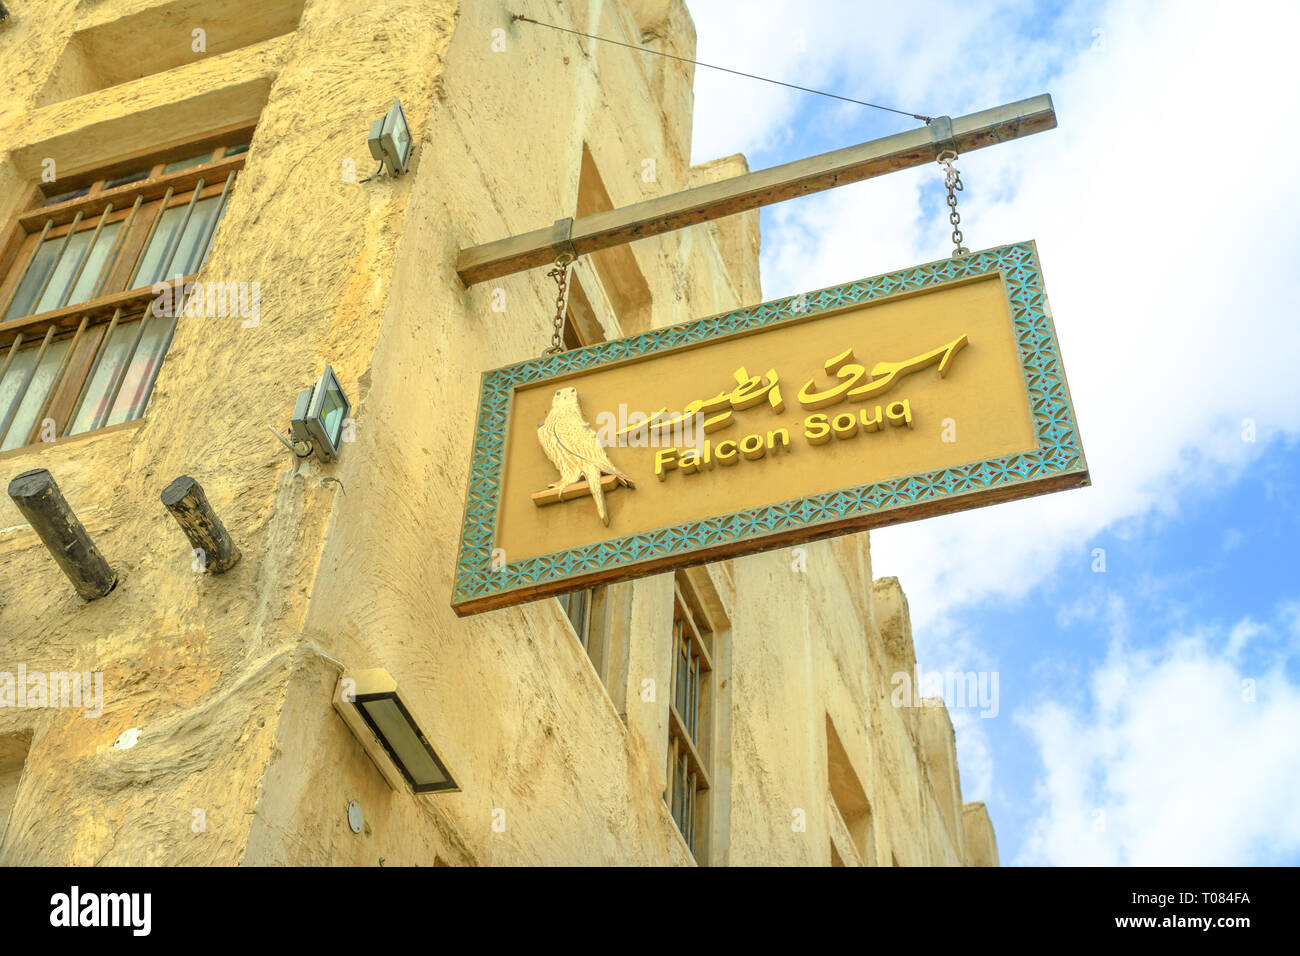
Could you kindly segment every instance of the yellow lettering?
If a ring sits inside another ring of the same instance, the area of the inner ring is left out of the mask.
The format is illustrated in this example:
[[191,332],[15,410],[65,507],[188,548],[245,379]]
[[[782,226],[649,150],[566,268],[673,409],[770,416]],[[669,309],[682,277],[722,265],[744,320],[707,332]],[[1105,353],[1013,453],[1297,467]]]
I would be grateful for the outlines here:
[[703,429],[705,433],[712,432],[730,423],[732,418],[732,411],[730,407],[730,398],[728,393],[721,393],[709,399],[700,399],[690,402],[685,406],[683,419],[688,419],[697,414],[721,411],[721,414],[705,418],[703,422]]
[[890,404],[886,410],[886,415],[892,425],[900,426],[905,423],[907,427],[911,427],[912,421],[912,416],[909,400],[904,399]]
[[668,448],[656,451],[655,462],[655,473],[657,478],[661,481],[665,480],[665,475],[666,471],[677,467],[676,454],[674,449]]
[[865,408],[861,410],[859,414],[861,419],[862,427],[865,432],[873,432],[879,430],[883,423],[883,418],[881,406],[875,406],[873,416],[869,418]]
[[643,412],[634,412],[628,416],[628,424],[623,428],[615,433],[616,438],[625,438],[630,435],[634,435],[633,441],[638,442],[646,441],[651,430],[658,431],[669,427],[669,423],[663,419],[667,408],[662,408],[648,417]]
[[741,440],[739,445],[741,453],[749,460],[756,460],[763,457],[766,452],[766,448],[762,434],[752,434],[746,436]]
[[838,384],[822,392],[818,392],[815,387],[815,379],[809,379],[799,392],[799,401],[805,408],[816,409],[823,408],[838,402],[867,375],[865,367],[854,362],[854,350],[850,348],[827,360],[824,364],[825,371],[829,374],[835,374],[840,380]]
[[827,407],[846,399],[855,402],[879,396],[893,388],[901,378],[937,363],[940,377],[946,377],[951,368],[955,356],[969,344],[968,336],[964,334],[941,347],[900,362],[877,362],[868,374],[865,367],[855,362],[853,349],[849,348],[824,362],[825,373],[838,376],[838,383],[825,391],[817,391],[814,379],[809,379],[799,393],[799,400],[806,409],[818,409]]
[[733,371],[733,376],[738,384],[729,397],[733,410],[743,410],[752,407],[760,402],[766,397],[774,410],[779,413],[785,408],[779,385],[778,376],[775,369],[769,369],[764,378],[750,375],[743,365]]
[[783,448],[789,449],[790,439],[787,428],[779,428],[768,432],[767,439],[767,449],[772,450],[775,448],[778,440]]
[[831,432],[827,416],[823,414],[814,414],[807,417],[804,422],[805,436],[811,445],[819,445],[827,443],[831,437]]
[[731,465],[737,462],[736,454],[737,442],[733,440],[725,440],[717,444],[715,451],[715,456],[718,462],[723,465]]
[[858,430],[858,416],[852,413],[843,413],[836,416],[832,423],[832,428],[837,438],[842,439],[847,439],[856,435]]

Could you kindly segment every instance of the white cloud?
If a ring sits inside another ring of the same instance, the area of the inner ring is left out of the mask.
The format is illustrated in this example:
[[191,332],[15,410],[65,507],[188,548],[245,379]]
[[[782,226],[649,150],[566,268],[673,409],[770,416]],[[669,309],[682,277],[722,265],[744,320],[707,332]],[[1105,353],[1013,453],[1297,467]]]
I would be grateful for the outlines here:
[[996,774],[991,742],[983,719],[976,709],[950,709],[949,712],[956,738],[962,742],[958,768],[963,801],[987,801],[993,793]]
[[[1103,533],[1122,544],[1179,512],[1180,500],[1228,485],[1248,472],[1266,446],[1300,436],[1300,383],[1292,369],[1300,347],[1300,272],[1291,265],[1300,200],[1293,169],[1300,133],[1286,112],[1300,11],[1289,5],[1173,2],[1075,2],[1058,11],[1045,2],[863,4],[854,0],[768,0],[741,17],[730,0],[687,0],[697,25],[700,59],[891,105],[954,116],[1043,92],[1053,93],[1059,129],[961,157],[965,243],[975,249],[1036,238],[1094,487],[885,529],[872,536],[876,574],[898,576],[909,595],[919,660],[925,668],[957,670],[990,666],[959,614],[981,602],[1019,598],[1064,571],[1073,577],[1059,625],[1089,618],[1119,631],[1110,658],[1089,683],[1050,673],[1055,701],[1032,715],[1047,770],[1042,794],[1048,806],[1022,859],[1043,862],[1262,862],[1300,847],[1296,762],[1282,735],[1299,724],[1300,697],[1280,668],[1257,676],[1258,702],[1245,706],[1234,666],[1263,640],[1245,620],[1219,652],[1197,639],[1178,640],[1156,655],[1126,651],[1126,609],[1101,586],[1119,574],[1141,591],[1170,586],[1111,547],[1104,576],[1092,574],[1092,551]],[[905,171],[770,208],[765,214],[762,267],[765,298],[818,288],[944,257],[950,250],[939,166]],[[778,150],[783,162],[817,150],[797,141],[808,130],[841,146],[883,134],[878,116],[854,107],[697,69],[694,155],[697,161],[741,150]],[[968,796],[986,791],[993,771],[984,729],[977,721],[958,730],[958,747]],[[1295,486],[1266,485],[1272,506],[1295,510]],[[1300,603],[1290,615],[1289,653],[1300,653]],[[1097,717],[1080,716],[1089,692],[1098,703]],[[1074,598],[1101,589],[1100,607]],[[889,130],[914,126],[899,116]]]
[[[1090,681],[1090,707],[1051,701],[1015,715],[1037,744],[1046,771],[1036,793],[1042,807],[1016,863],[1030,865],[1231,865],[1278,864],[1300,852],[1300,753],[1290,743],[1300,719],[1300,685],[1289,682],[1279,662],[1259,674],[1240,668],[1235,660],[1241,634],[1262,632],[1261,626],[1246,618],[1226,636],[1208,632],[1187,636],[1171,634],[1160,651],[1133,651],[1118,639]],[[1253,680],[1253,700],[1242,683]]]
[[[1057,130],[963,156],[963,227],[973,248],[1036,238],[1095,487],[884,530],[874,536],[876,571],[898,575],[909,595],[924,656],[928,631],[953,610],[989,597],[1018,598],[1064,565],[1088,573],[1095,537],[1104,530],[1136,532],[1151,515],[1176,513],[1181,496],[1235,480],[1268,442],[1300,433],[1295,411],[1300,389],[1291,367],[1300,347],[1300,273],[1288,266],[1300,204],[1289,157],[1300,155],[1300,126],[1279,121],[1277,93],[1293,87],[1291,38],[1300,14],[1278,5],[1238,5],[1229,18],[1214,3],[1075,4],[1046,22],[1029,3],[871,5],[823,0],[764,3],[761,16],[737,17],[732,3],[693,0],[700,58],[866,98],[955,115],[1045,90],[1052,92],[1061,124]],[[946,255],[948,225],[937,209],[941,178],[938,166],[896,174],[774,207],[765,225],[763,271],[767,298],[876,274]],[[696,75],[697,157],[772,144],[807,124],[806,110],[827,108],[819,99],[701,70]],[[1258,442],[1243,442],[1241,425],[1248,417],[1257,425]],[[841,119],[861,108],[831,105],[829,114]],[[1133,573],[1113,556],[1107,573]],[[788,143],[788,159],[804,154],[796,141]],[[790,37],[802,29],[805,53]]]
[[[902,110],[932,115],[963,112],[1014,97],[1013,82],[1043,70],[1050,59],[1044,46],[987,42],[990,36],[1015,34],[1035,9],[1031,0],[996,0],[979,4],[919,0],[906,4],[865,4],[858,0],[764,0],[739,14],[735,0],[687,0],[697,33],[697,59],[703,62]],[[797,149],[793,137],[807,122],[840,133],[846,146],[864,138],[853,133],[868,122],[887,120],[895,131],[916,125],[909,117],[887,115],[857,106],[703,68],[696,69],[693,153],[696,162],[735,152],[788,144]]]
[[1264,632],[1264,628],[1250,618],[1245,618],[1232,628],[1225,651],[1225,657],[1235,660],[1251,641],[1251,640]]
[[1279,608],[1278,613],[1279,617],[1286,625],[1292,638],[1297,642],[1297,651],[1300,651],[1300,601],[1284,602]]

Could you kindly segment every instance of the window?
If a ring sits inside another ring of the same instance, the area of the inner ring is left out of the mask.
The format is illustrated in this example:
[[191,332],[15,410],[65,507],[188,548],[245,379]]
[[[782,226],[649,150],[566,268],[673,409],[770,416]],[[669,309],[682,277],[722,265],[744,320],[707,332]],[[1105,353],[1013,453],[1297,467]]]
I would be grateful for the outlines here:
[[561,595],[557,598],[599,677],[614,700],[616,690],[610,683],[616,679],[615,667],[617,663],[611,657],[615,650],[614,639],[617,630],[616,619],[619,611],[611,587],[601,586]]
[[[615,316],[622,334],[631,335],[647,331],[651,325],[651,293],[630,246],[625,244],[592,253],[588,257]],[[584,142],[580,173],[576,217],[581,218],[615,208],[597,167],[589,146]]]
[[581,644],[587,649],[589,641],[591,626],[591,608],[593,589],[585,589],[580,591],[571,592],[561,595],[557,599],[569,620]]
[[209,254],[238,172],[243,166],[251,128],[247,125],[121,163],[41,187],[30,209],[18,216],[0,247],[0,451],[97,429],[141,417],[174,332],[180,307],[160,316],[150,309],[155,282],[187,279],[196,273]]
[[829,714],[825,718],[828,785],[827,806],[831,839],[831,866],[876,866],[876,853],[873,820],[870,802],[846,748]]
[[679,830],[698,860],[703,859],[711,819],[709,804],[713,750],[714,698],[713,636],[689,579],[682,571],[675,575],[673,630],[673,656],[669,702],[669,735],[666,801]]
[[[105,18],[87,14],[77,18],[103,21],[74,33],[65,44],[45,86],[39,91],[35,104],[37,108],[187,66],[205,58],[228,54],[296,31],[306,0],[168,0],[130,6],[145,8]],[[203,28],[203,47],[195,49],[191,29]]]

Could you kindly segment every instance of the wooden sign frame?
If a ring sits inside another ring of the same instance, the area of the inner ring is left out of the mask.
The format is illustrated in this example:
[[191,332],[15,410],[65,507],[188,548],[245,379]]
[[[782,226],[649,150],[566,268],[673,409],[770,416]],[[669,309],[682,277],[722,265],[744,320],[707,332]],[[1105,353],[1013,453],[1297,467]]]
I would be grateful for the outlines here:
[[[484,373],[452,603],[457,614],[464,615],[526,602],[614,580],[624,580],[901,522],[1088,485],[1089,476],[1040,269],[1036,245],[1030,241],[977,252],[608,342],[530,360]],[[799,321],[988,275],[999,275],[1006,293],[1038,447],[1030,451],[833,491],[621,537],[510,563],[493,557],[503,470],[506,428],[514,389],[647,356],[690,347],[785,322]]]

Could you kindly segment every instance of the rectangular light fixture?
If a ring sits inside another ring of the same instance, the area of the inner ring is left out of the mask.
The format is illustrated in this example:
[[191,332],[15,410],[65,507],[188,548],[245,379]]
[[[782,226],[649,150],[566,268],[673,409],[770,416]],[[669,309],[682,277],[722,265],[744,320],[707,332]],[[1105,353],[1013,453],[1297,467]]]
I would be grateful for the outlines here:
[[408,786],[416,794],[459,791],[459,787],[443,762],[430,745],[400,695],[395,681],[385,669],[372,669],[341,675],[334,694],[334,706],[392,787],[398,790]]
[[291,427],[294,439],[311,445],[322,462],[338,460],[343,428],[350,411],[350,403],[343,391],[331,366],[327,367],[313,388],[299,393],[295,406]]
[[412,144],[410,131],[399,100],[395,100],[392,106],[386,115],[372,124],[369,139],[369,146],[372,156],[383,163],[392,175],[397,176],[406,173]]

